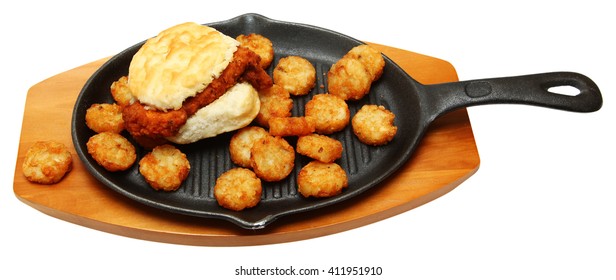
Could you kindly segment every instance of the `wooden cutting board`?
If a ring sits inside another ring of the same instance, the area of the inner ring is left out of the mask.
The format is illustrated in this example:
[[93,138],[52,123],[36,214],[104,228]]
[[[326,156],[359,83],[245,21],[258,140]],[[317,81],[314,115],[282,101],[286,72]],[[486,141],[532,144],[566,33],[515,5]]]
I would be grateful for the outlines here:
[[[104,58],[54,76],[31,87],[27,94],[23,122],[14,178],[14,193],[18,199],[43,213],[70,222],[105,232],[146,240],[179,244],[214,246],[236,246],[268,244],[295,241],[327,235],[363,226],[404,212],[426,203],[447,193],[475,173],[479,166],[479,158],[467,112],[464,108],[445,115],[432,124],[410,161],[391,178],[360,196],[324,209],[283,217],[277,220],[262,230],[246,230],[222,220],[184,216],[145,206],[124,197],[103,185],[90,175],[80,161],[72,145],[70,124],[74,103],[84,83],[108,58]],[[74,161],[73,170],[58,184],[48,186],[29,183],[23,175],[21,167],[27,149],[38,140],[53,140],[64,143],[71,149]],[[427,84],[457,81],[457,75],[452,65],[446,61],[404,50],[376,44],[371,44],[387,55],[419,82]]]

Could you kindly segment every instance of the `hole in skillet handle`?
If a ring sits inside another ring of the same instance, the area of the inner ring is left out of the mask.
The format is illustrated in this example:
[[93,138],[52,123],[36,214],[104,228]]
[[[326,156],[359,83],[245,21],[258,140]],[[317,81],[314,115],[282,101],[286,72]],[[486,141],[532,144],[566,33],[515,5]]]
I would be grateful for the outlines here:
[[576,96],[580,94],[581,90],[573,86],[569,85],[563,85],[559,86],[554,86],[547,89],[547,91],[554,94],[558,94],[568,96]]

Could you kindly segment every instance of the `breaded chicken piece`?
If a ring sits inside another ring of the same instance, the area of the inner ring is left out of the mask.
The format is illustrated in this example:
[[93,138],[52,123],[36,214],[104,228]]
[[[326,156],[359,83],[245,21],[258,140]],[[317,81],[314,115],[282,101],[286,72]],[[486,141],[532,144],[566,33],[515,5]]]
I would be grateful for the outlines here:
[[107,131],[112,132],[119,133],[124,130],[124,121],[122,115],[122,109],[120,105],[114,104],[104,104],[92,104],[86,111],[85,118],[86,124],[89,128],[98,133]]
[[264,127],[269,127],[269,119],[273,117],[289,117],[292,115],[293,101],[290,96],[290,94],[282,87],[276,84],[275,83],[272,87],[265,89],[259,91],[260,106],[260,110],[255,120],[258,124]]
[[280,59],[273,72],[273,78],[274,84],[280,85],[292,95],[296,96],[307,95],[316,84],[316,70],[310,61],[302,57],[296,56],[288,56]]
[[299,137],[296,145],[296,149],[297,153],[304,155],[324,163],[329,163],[333,162],[338,159],[342,157],[343,147],[341,142],[328,136],[315,134],[308,135]]
[[167,144],[156,147],[142,158],[139,163],[139,172],[153,189],[157,190],[170,191],[176,191],[188,176],[190,169],[190,164],[185,154],[178,149],[171,145]]
[[53,141],[38,141],[31,146],[27,151],[22,166],[22,171],[27,180],[34,183],[45,184],[53,184],[59,182],[72,168],[72,157],[68,149],[64,144]]
[[315,127],[314,123],[310,118],[304,117],[274,117],[269,120],[269,133],[274,136],[279,136],[283,137],[292,136],[298,136],[307,135],[315,132]]
[[256,126],[249,126],[241,129],[236,132],[232,137],[230,141],[229,148],[230,156],[233,163],[242,167],[251,168],[251,149],[254,143],[265,137],[269,137],[269,134],[264,128]]
[[247,35],[243,34],[236,37],[236,40],[240,42],[241,46],[243,46],[251,50],[257,54],[260,58],[260,66],[264,69],[268,68],[272,62],[274,57],[274,51],[272,41],[260,34],[251,33]]
[[126,106],[134,102],[135,100],[134,96],[133,96],[128,87],[128,76],[121,76],[118,80],[114,81],[110,87],[110,91],[113,98],[116,103],[121,106]]
[[316,94],[305,106],[305,116],[313,120],[315,127],[315,132],[321,134],[331,134],[342,130],[350,123],[350,111],[346,102],[337,96],[330,94]]
[[132,143],[120,134],[112,132],[103,132],[90,137],[86,144],[88,152],[96,162],[108,171],[121,171],[126,170],[131,167],[136,160],[136,151]]
[[244,168],[234,168],[227,171],[217,178],[214,188],[214,195],[219,205],[230,210],[239,211],[256,206],[261,201],[262,187],[261,181],[252,170]]
[[373,82],[380,78],[382,74],[385,65],[385,61],[381,53],[381,52],[370,46],[363,44],[365,45],[360,45],[353,48],[343,57],[346,57],[356,59],[362,63],[366,69],[370,74]]
[[336,163],[324,163],[317,161],[312,161],[302,168],[299,173],[297,178],[298,190],[304,197],[315,197],[319,198],[335,196],[341,193],[344,188],[348,187],[348,180],[346,172]]
[[345,100],[359,100],[369,93],[372,82],[372,77],[361,62],[359,60],[347,57],[343,57],[334,64],[327,73],[328,83],[328,92]]
[[395,118],[394,114],[383,106],[373,105],[364,105],[355,115],[352,120],[352,127],[354,133],[362,143],[375,146],[385,145],[393,139],[397,132],[397,128],[393,123]]
[[265,137],[254,143],[251,152],[251,166],[256,175],[261,179],[268,182],[280,181],[287,177],[291,172],[293,170],[295,158],[295,152],[293,148],[284,138],[280,137],[268,136],[270,137]]

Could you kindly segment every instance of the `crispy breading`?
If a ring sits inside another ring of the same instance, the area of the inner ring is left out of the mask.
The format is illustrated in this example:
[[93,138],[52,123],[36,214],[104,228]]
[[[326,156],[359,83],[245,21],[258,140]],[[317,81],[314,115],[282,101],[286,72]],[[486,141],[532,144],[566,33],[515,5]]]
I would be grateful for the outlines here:
[[85,118],[86,124],[89,128],[98,133],[107,131],[112,132],[119,133],[124,130],[124,121],[122,115],[122,109],[120,105],[114,103],[112,104],[108,104],[104,103],[100,104],[96,103],[91,105],[86,111]]
[[229,148],[230,155],[232,162],[239,166],[244,167],[251,168],[251,149],[254,143],[265,137],[269,137],[269,134],[264,128],[256,126],[248,126],[237,131],[232,137],[230,141]]
[[53,184],[59,182],[72,168],[72,157],[67,147],[61,143],[53,141],[36,141],[27,151],[22,166],[22,172],[28,181],[41,184]]
[[189,174],[190,168],[190,164],[185,154],[175,147],[167,144],[156,147],[142,158],[139,163],[139,172],[153,189],[167,191],[174,191],[178,189]]
[[214,188],[214,195],[219,205],[230,210],[239,211],[256,206],[261,201],[262,187],[261,181],[252,170],[239,167],[228,170],[217,178]]
[[297,153],[301,154],[325,163],[329,163],[333,162],[338,159],[342,157],[343,147],[341,142],[333,138],[324,135],[312,134],[308,135],[299,137],[296,145],[296,149]]
[[344,171],[342,167],[335,163],[324,163],[317,161],[312,161],[302,168],[299,173],[297,178],[298,190],[304,197],[316,197],[318,198],[335,196],[341,193],[344,188],[348,187],[348,180],[346,172]]
[[373,82],[380,78],[382,74],[385,65],[385,61],[381,53],[381,52],[370,46],[363,44],[365,45],[360,45],[353,48],[343,57],[347,57],[356,59],[362,63],[366,69],[370,74]]
[[314,121],[307,117],[274,117],[269,119],[269,133],[274,136],[280,136],[284,137],[289,136],[298,136],[307,135],[315,132],[315,128]]
[[300,56],[288,56],[280,59],[273,72],[273,78],[274,84],[278,84],[287,90],[292,95],[299,96],[308,94],[315,85],[316,83],[316,70],[310,61]]
[[126,170],[131,167],[136,160],[136,151],[132,143],[120,134],[112,132],[102,132],[90,137],[86,144],[88,152],[96,162],[108,171],[121,171]]
[[372,82],[372,77],[361,62],[359,60],[347,57],[343,57],[334,64],[327,73],[328,83],[328,92],[339,97],[344,100],[359,100],[369,93]]
[[276,84],[275,83],[272,87],[265,89],[259,91],[260,106],[260,110],[255,120],[260,125],[264,127],[269,127],[269,119],[273,117],[289,117],[292,115],[293,101],[291,98],[289,93],[282,87]]
[[352,127],[354,133],[362,143],[375,146],[385,145],[393,139],[397,132],[397,128],[394,124],[395,115],[383,106],[369,104],[371,105],[364,105],[355,115],[352,120]]
[[330,94],[316,94],[305,106],[305,116],[313,120],[315,127],[315,132],[322,134],[331,134],[342,130],[350,123],[350,111],[346,102],[337,96]]
[[266,37],[260,34],[252,33],[247,35],[241,34],[235,38],[241,45],[251,50],[257,54],[260,58],[260,66],[264,69],[268,68],[272,62],[274,57],[274,51],[272,42]]
[[270,137],[265,137],[254,143],[251,149],[251,166],[256,175],[261,179],[268,182],[280,181],[287,177],[291,172],[293,170],[295,158],[295,152],[293,148],[284,138],[280,137],[268,136]]

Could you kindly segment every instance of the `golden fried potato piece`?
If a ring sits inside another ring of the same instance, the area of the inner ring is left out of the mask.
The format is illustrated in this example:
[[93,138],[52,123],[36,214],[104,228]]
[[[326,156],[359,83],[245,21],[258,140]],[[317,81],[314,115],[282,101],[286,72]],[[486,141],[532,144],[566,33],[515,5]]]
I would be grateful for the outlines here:
[[111,94],[113,98],[117,104],[123,107],[128,105],[135,101],[135,99],[130,91],[128,87],[128,76],[121,76],[118,80],[114,81],[110,87]]
[[244,168],[232,168],[219,176],[214,187],[214,195],[219,205],[230,210],[239,211],[256,206],[261,201],[262,187],[261,181],[252,170]]
[[296,145],[296,149],[297,153],[301,154],[325,163],[329,163],[333,162],[338,159],[342,156],[343,147],[341,142],[328,136],[315,134],[308,135],[299,137]]
[[139,172],[149,184],[154,190],[173,191],[177,190],[188,176],[190,169],[190,164],[185,154],[170,144],[166,144],[156,147],[142,158],[139,163]]
[[229,148],[230,156],[233,163],[242,167],[251,168],[251,149],[254,143],[265,137],[269,137],[269,134],[264,128],[256,126],[249,126],[241,129],[236,132],[232,137],[230,141]]
[[395,116],[391,111],[387,110],[384,106],[370,105],[364,105],[355,115],[352,120],[352,126],[354,134],[358,137],[361,142],[366,144],[375,146],[384,145],[391,141],[397,133],[397,127],[393,124]]
[[324,163],[317,161],[312,161],[302,168],[299,173],[297,181],[298,187],[298,191],[305,197],[316,197],[320,198],[325,197],[330,197],[341,193],[343,189],[348,186],[348,180],[346,172],[336,163]]
[[385,64],[385,61],[380,51],[368,45],[360,45],[351,49],[344,57],[356,59],[360,61],[371,75],[372,81],[376,81],[382,75]]
[[273,72],[273,78],[274,84],[280,85],[292,95],[299,96],[308,94],[315,85],[316,83],[316,70],[312,64],[307,59],[297,56],[288,56],[280,59]]
[[86,111],[85,118],[86,124],[89,128],[98,133],[105,132],[112,132],[119,133],[125,128],[123,119],[122,114],[122,109],[119,105],[115,104],[92,104]]
[[329,94],[316,94],[305,106],[305,116],[313,120],[315,127],[315,132],[322,134],[331,134],[342,130],[350,123],[350,113],[349,108],[346,102],[337,96]]
[[268,68],[272,62],[274,57],[274,51],[272,42],[268,38],[263,36],[263,35],[252,33],[247,35],[242,34],[237,36],[236,40],[239,41],[241,45],[251,50],[257,54],[260,58],[260,66],[264,69]]
[[90,137],[86,144],[88,153],[92,156],[95,161],[104,168],[109,171],[122,171],[131,167],[136,160],[136,151],[132,143],[120,134],[112,132],[103,132]]
[[270,137],[265,137],[254,143],[254,144],[251,150],[251,165],[256,175],[261,179],[268,182],[280,181],[288,176],[291,172],[293,170],[295,158],[295,152],[293,148],[284,138],[280,137],[268,136]]
[[343,57],[334,64],[327,73],[328,83],[328,89],[329,93],[337,96],[344,100],[359,100],[369,93],[372,82],[372,77],[361,62],[359,60],[347,57]]
[[315,127],[314,122],[311,118],[303,117],[274,117],[269,120],[269,133],[274,136],[280,136],[284,137],[291,136],[298,136],[307,135],[315,132]]
[[68,149],[64,144],[53,141],[38,141],[31,146],[27,151],[22,166],[22,171],[27,180],[34,183],[45,184],[53,184],[59,182],[72,168],[72,157]]
[[259,91],[260,106],[260,110],[255,119],[256,123],[264,127],[269,127],[269,119],[273,117],[289,117],[292,115],[291,111],[293,107],[293,101],[291,98],[289,93],[282,87],[276,84],[275,83],[272,87]]

